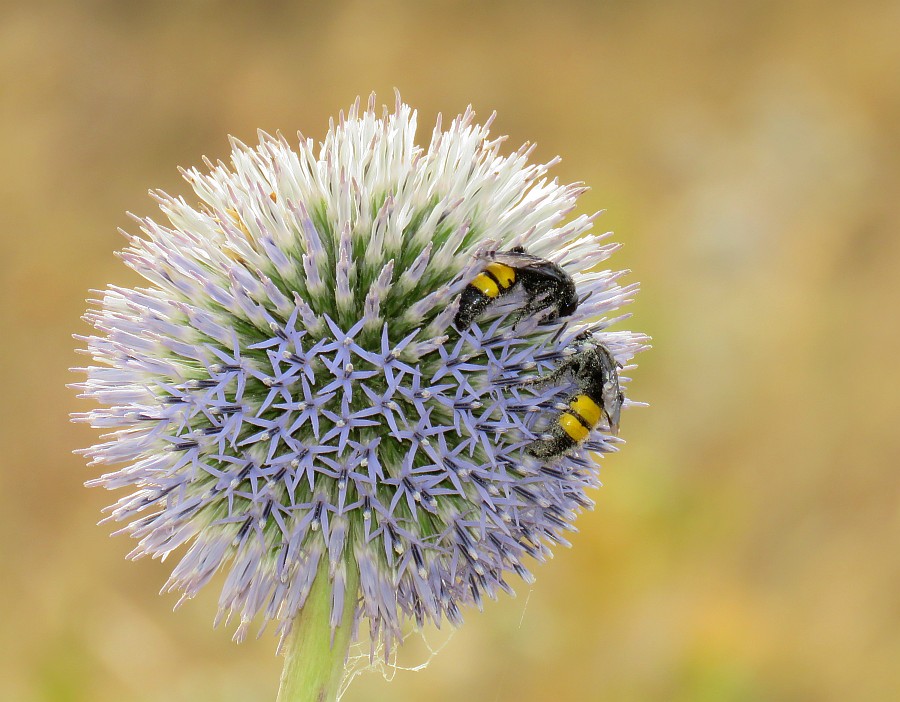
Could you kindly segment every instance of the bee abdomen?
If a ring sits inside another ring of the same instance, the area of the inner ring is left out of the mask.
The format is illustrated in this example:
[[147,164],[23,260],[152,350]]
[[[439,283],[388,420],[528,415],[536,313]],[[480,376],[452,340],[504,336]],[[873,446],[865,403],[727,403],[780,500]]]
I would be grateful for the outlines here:
[[484,274],[488,276],[494,280],[501,290],[506,290],[512,286],[516,281],[516,272],[514,268],[499,262],[491,262],[485,269]]
[[585,424],[588,428],[592,428],[598,424],[602,416],[603,412],[602,408],[589,396],[585,394],[581,394],[574,397],[570,402],[571,411],[583,419]]
[[590,432],[589,428],[585,427],[580,418],[567,412],[560,415],[559,420],[560,428],[574,441],[579,444],[586,439]]
[[490,276],[485,273],[481,273],[475,277],[470,284],[469,287],[476,289],[488,298],[496,298],[500,293],[500,289],[496,281]]
[[471,281],[470,286],[476,289],[488,298],[496,298],[511,287],[514,283],[516,278],[515,269],[497,262],[492,262],[478,275]]
[[562,430],[576,443],[581,443],[588,437],[592,428],[598,424],[602,415],[602,409],[589,396],[582,394],[574,397],[569,404],[570,409],[563,412],[559,417],[559,423]]

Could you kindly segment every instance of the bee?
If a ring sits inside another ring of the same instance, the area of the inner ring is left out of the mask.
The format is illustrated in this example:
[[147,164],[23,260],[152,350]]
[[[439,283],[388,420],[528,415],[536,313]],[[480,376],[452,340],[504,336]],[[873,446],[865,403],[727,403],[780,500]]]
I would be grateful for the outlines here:
[[589,334],[575,340],[582,342],[579,348],[550,374],[529,382],[549,383],[569,375],[577,387],[575,393],[557,407],[559,411],[547,433],[526,446],[526,453],[542,461],[556,458],[568,452],[586,440],[592,429],[598,425],[603,417],[607,419],[612,435],[618,435],[621,408],[625,398],[620,388],[618,376],[618,365],[609,349]]
[[457,329],[462,330],[468,327],[494,302],[520,286],[526,296],[526,302],[518,314],[519,318],[550,308],[549,319],[571,315],[579,305],[574,280],[559,265],[527,253],[523,247],[516,247],[506,252],[495,252],[488,255],[490,262],[466,287],[462,293],[459,308],[454,323]]

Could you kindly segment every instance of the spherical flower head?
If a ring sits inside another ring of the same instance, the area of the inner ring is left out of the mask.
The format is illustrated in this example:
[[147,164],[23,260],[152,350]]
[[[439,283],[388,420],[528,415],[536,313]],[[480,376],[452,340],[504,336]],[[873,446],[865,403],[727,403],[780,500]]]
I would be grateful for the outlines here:
[[[588,332],[623,368],[646,341],[642,335],[606,329],[637,287],[618,285],[619,273],[597,267],[617,248],[591,233],[593,216],[567,217],[584,187],[547,180],[548,165],[530,165],[528,145],[506,157],[469,110],[444,130],[439,119],[427,150],[414,144],[416,113],[399,100],[393,113],[355,106],[330,129],[320,149],[302,136],[296,150],[282,137],[261,133],[256,148],[234,141],[231,162],[182,171],[196,196],[189,199],[153,192],[167,222],[136,217],[142,235],[131,236],[121,258],[150,282],[145,288],[109,287],[86,317],[97,331],[85,341],[92,360],[80,389],[104,406],[76,417],[111,432],[85,452],[95,464],[114,464],[116,469],[87,484],[128,491],[108,511],[138,543],[132,557],[181,555],[165,588],[192,599],[220,569],[226,570],[219,615],[240,619],[235,637],[243,638],[251,622],[274,622],[285,636],[319,573],[331,583],[332,627],[339,625],[348,597],[354,621],[390,651],[406,620],[459,623],[462,607],[510,590],[509,573],[530,581],[529,559],[543,560],[570,529],[577,513],[591,504],[584,491],[599,484],[593,453],[613,451],[618,440],[601,421],[571,450],[539,460],[529,450],[565,408],[578,379],[560,377],[547,384],[533,382],[560,368]],[[523,313],[522,293],[506,296],[463,330],[454,325],[463,292],[496,253],[518,248],[561,267],[574,281],[580,303],[573,314],[554,319],[544,308]]]

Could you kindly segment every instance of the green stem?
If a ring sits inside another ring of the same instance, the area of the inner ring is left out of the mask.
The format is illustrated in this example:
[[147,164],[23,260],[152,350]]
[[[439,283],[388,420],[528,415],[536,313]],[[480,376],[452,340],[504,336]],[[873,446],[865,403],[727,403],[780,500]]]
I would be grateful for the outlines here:
[[341,681],[349,647],[359,584],[359,572],[353,565],[347,568],[345,597],[341,623],[334,632],[333,645],[330,621],[332,598],[332,584],[328,577],[328,567],[326,562],[320,568],[304,605],[294,622],[292,630],[287,640],[284,666],[281,677],[277,702],[335,702]]

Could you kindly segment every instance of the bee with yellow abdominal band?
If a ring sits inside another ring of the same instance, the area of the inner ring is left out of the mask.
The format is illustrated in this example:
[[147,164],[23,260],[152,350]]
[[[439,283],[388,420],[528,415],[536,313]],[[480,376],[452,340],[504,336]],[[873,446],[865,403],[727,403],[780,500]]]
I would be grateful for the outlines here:
[[620,413],[624,398],[619,385],[617,364],[609,349],[592,337],[578,339],[584,343],[570,357],[562,362],[551,374],[528,381],[543,384],[552,382],[569,375],[577,387],[576,392],[564,402],[555,406],[559,411],[548,431],[526,447],[526,453],[540,460],[546,461],[561,456],[584,442],[603,418],[607,419],[610,433],[618,435]]
[[525,292],[526,300],[522,308],[517,314],[518,319],[550,308],[548,319],[571,315],[579,305],[574,281],[559,265],[527,253],[523,247],[516,247],[506,252],[496,252],[486,255],[490,262],[466,287],[461,296],[459,308],[453,324],[461,331],[468,327],[496,301],[519,287]]

